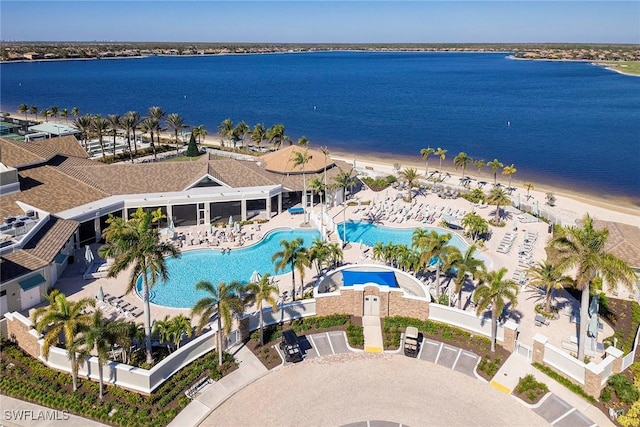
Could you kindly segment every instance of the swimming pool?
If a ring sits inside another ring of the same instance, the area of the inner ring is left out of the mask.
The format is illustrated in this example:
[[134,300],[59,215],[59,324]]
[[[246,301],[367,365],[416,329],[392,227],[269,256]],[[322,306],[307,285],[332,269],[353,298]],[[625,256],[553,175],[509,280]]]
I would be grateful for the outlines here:
[[[209,295],[205,292],[195,290],[195,284],[201,280],[206,280],[216,285],[221,282],[239,281],[244,284],[248,283],[254,270],[263,275],[267,273],[274,275],[275,271],[274,264],[271,260],[272,255],[282,249],[280,241],[302,238],[304,247],[310,247],[313,240],[320,237],[320,233],[316,230],[308,230],[293,229],[273,231],[269,233],[259,242],[251,247],[236,249],[224,254],[219,249],[204,249],[183,252],[181,258],[168,258],[166,262],[169,275],[169,281],[159,283],[150,290],[150,301],[154,304],[176,308],[192,308],[199,299]],[[140,293],[142,288],[142,281],[139,277],[136,290]],[[277,274],[289,272],[291,268],[287,269]]]
[[[372,247],[379,241],[384,245],[389,243],[398,244],[404,244],[409,247],[411,247],[412,234],[416,228],[393,228],[381,226],[373,223],[360,221],[346,221],[346,240],[349,242],[358,243],[362,241],[362,243]],[[461,237],[454,233],[451,233],[451,238],[449,244],[455,246],[463,253],[467,250],[469,246]],[[429,231],[434,230],[440,234],[446,234],[445,230],[429,227],[420,227]],[[338,225],[338,231],[341,238],[344,234],[344,222]],[[486,261],[488,260],[480,254],[475,256],[482,258]]]

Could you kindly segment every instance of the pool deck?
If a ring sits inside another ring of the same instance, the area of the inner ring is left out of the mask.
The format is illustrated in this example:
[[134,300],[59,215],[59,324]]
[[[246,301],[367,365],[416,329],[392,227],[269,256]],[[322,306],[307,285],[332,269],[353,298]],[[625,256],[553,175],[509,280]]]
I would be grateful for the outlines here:
[[[507,277],[511,278],[516,269],[524,269],[518,265],[518,247],[524,240],[525,232],[537,233],[538,237],[533,245],[532,254],[534,261],[544,260],[546,256],[544,248],[549,236],[546,222],[521,223],[515,217],[509,217],[504,228],[492,227],[493,235],[480,252],[490,260],[489,269],[496,270],[505,266],[509,271]],[[560,314],[558,319],[550,321],[550,326],[536,326],[534,306],[541,301],[541,295],[534,289],[522,288],[513,316],[519,324],[520,342],[531,347],[535,333],[541,333],[549,337],[549,342],[560,348],[563,341],[571,341],[577,334],[577,324],[571,322],[571,316]],[[124,294],[130,270],[123,272],[116,278],[83,279],[82,274],[87,267],[80,261],[69,266],[55,286],[73,300],[84,297],[95,298],[101,285],[104,292],[117,296],[134,306],[142,308],[142,302],[136,294]],[[400,193],[405,196],[407,191],[391,190],[377,193],[369,190],[359,191],[350,201],[361,200],[361,206],[348,206],[344,212],[344,205],[334,207],[326,213],[337,223],[342,222],[343,218],[354,220],[363,220],[364,203],[373,200],[378,205],[388,196],[387,206],[394,206],[398,209],[409,208],[409,204],[395,197]],[[450,208],[452,212],[473,211],[488,219],[494,216],[494,206],[480,208],[462,198],[452,199],[442,199],[432,193],[415,195],[416,205],[423,204],[445,209]],[[303,217],[284,212],[253,230],[254,240],[245,240],[245,246],[257,241],[268,232],[277,228],[302,227]],[[371,258],[359,244],[349,244],[344,251],[345,263],[380,263]],[[151,315],[152,320],[180,314],[190,316],[190,310],[169,308],[152,304]],[[439,219],[432,224],[425,224],[416,218],[405,220],[399,223],[383,219],[380,224],[388,227],[411,228],[422,226],[438,227]],[[510,252],[504,254],[496,251],[507,233],[515,233],[517,237]],[[558,305],[579,309],[579,301],[565,294],[555,299]],[[290,273],[274,277],[282,292],[291,290],[291,278]],[[305,289],[310,289],[317,278],[316,269],[307,269],[305,276]],[[178,227],[175,232],[196,235],[199,228],[204,235],[204,226],[194,227]],[[182,252],[209,247],[208,243],[184,246]],[[600,338],[612,335],[613,331],[604,321],[604,331],[599,334]],[[237,248],[237,242],[221,242],[218,248]],[[320,205],[316,205],[310,211],[320,216]],[[463,304],[467,302],[470,292],[465,291],[462,298]],[[83,253],[78,252],[76,260],[84,260]],[[144,317],[140,316],[134,320],[141,323]],[[513,230],[514,220],[518,227],[517,231]],[[244,227],[250,232],[252,226]],[[469,243],[469,239],[459,234]],[[299,274],[295,281],[299,284]],[[568,314],[570,310],[566,309],[564,313]],[[97,250],[97,244],[92,247]]]

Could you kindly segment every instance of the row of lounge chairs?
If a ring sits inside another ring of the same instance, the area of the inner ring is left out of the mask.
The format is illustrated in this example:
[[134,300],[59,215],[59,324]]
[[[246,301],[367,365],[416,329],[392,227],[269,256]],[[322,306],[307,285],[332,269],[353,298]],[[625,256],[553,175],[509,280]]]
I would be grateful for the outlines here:
[[127,319],[133,319],[143,314],[143,310],[123,300],[122,298],[113,296],[106,293],[102,301],[98,301],[98,307],[107,314],[116,316],[117,317],[121,316]]
[[507,232],[505,236],[504,236],[497,249],[497,252],[501,253],[506,254],[510,252],[514,244],[517,237],[517,233],[515,233]]

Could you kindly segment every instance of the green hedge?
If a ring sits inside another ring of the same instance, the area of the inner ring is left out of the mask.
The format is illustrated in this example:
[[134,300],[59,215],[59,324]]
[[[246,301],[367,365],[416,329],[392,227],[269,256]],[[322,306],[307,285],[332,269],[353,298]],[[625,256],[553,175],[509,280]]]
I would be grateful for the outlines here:
[[582,387],[574,383],[560,374],[550,368],[537,362],[532,364],[535,367],[555,380],[559,383],[563,385],[576,394],[584,398],[594,405],[596,403],[596,399],[592,396],[586,393]]

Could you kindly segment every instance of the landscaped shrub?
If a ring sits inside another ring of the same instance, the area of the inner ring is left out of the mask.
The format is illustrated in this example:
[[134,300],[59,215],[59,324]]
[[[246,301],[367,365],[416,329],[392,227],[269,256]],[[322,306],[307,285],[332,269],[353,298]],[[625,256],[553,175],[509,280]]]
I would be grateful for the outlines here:
[[537,381],[533,375],[529,374],[524,377],[519,379],[519,381],[514,391],[518,394],[526,396],[530,403],[533,403],[537,401],[549,391],[547,386],[543,383]]
[[566,387],[573,392],[586,399],[591,403],[595,404],[596,400],[594,397],[586,393],[583,388],[558,373],[552,369],[546,366],[536,362],[531,365],[535,367]]
[[611,386],[617,397],[623,402],[627,404],[631,404],[640,398],[640,393],[634,385],[625,375],[621,374],[615,374],[610,377],[608,381],[608,385]]
[[397,177],[390,175],[384,178],[378,178],[364,177],[360,179],[372,190],[377,192],[385,189],[397,181]]
[[364,340],[363,327],[361,326],[354,325],[350,323],[347,327],[346,333],[348,340],[350,346],[355,347],[364,347]]

